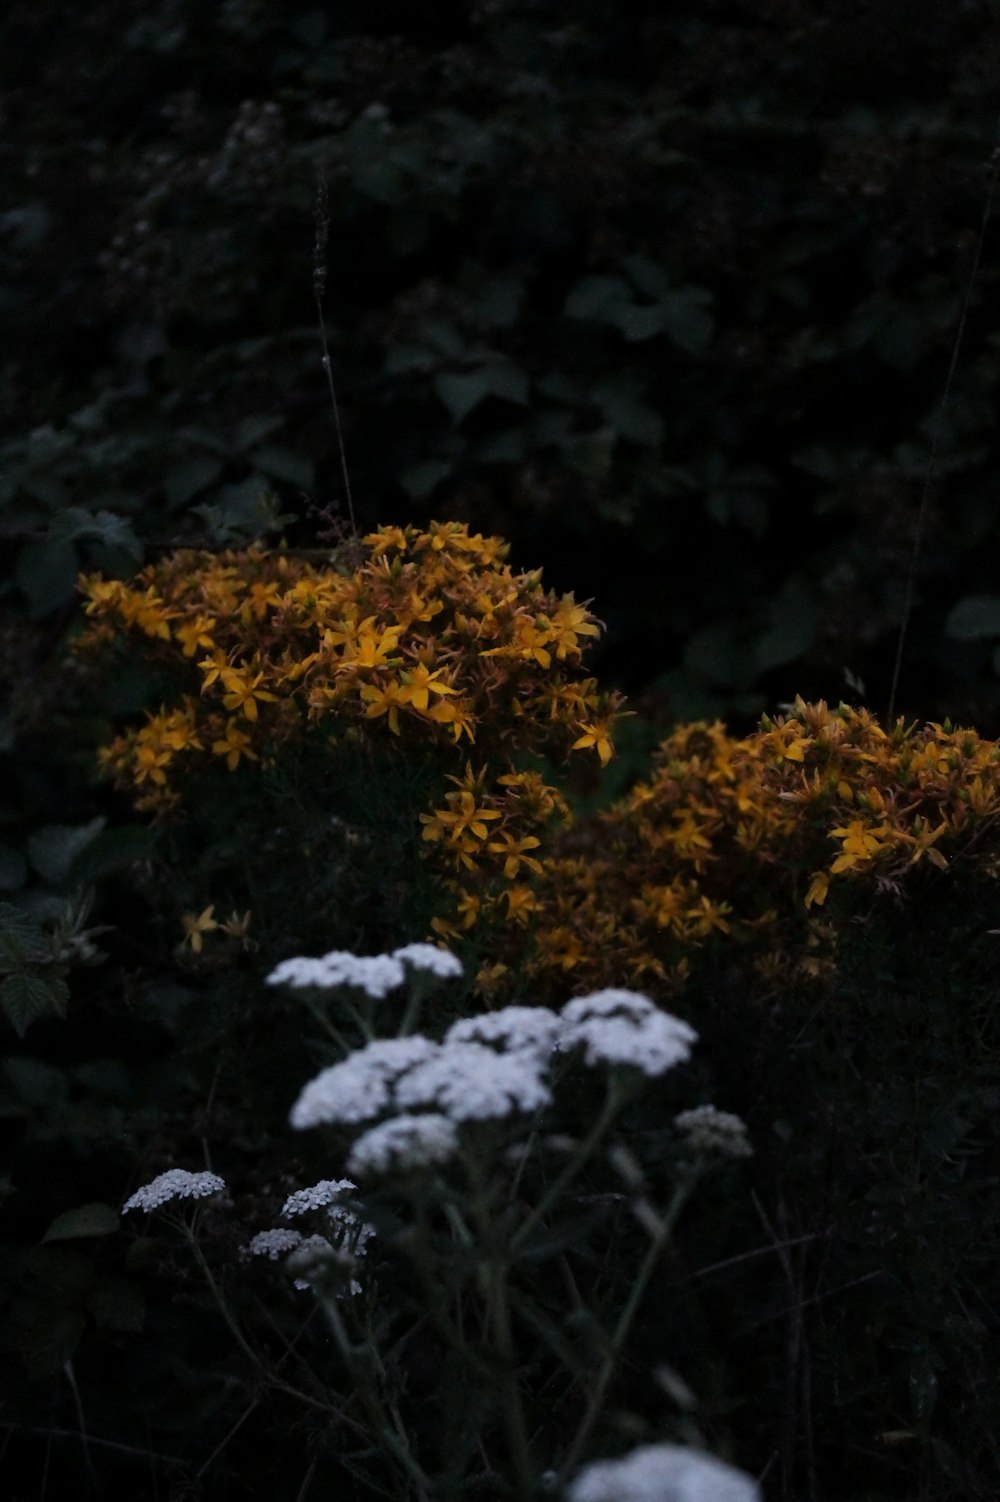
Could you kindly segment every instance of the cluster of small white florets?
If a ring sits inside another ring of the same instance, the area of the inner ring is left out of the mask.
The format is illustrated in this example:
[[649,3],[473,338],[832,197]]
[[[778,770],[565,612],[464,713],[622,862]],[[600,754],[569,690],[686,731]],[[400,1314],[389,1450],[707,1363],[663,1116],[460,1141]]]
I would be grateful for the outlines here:
[[536,1113],[553,1101],[547,1073],[555,1060],[577,1053],[586,1067],[630,1068],[655,1078],[688,1058],[698,1034],[687,1023],[660,1010],[649,998],[633,991],[610,989],[573,999],[558,1013],[543,1007],[513,1006],[453,1023],[440,1044],[420,1034],[372,1042],[322,1072],[304,1087],[291,1112],[291,1124],[299,1130],[323,1124],[355,1126],[391,1118],[367,1129],[354,1143],[346,1167],[359,1176],[441,1165],[457,1153],[461,1126]]
[[[341,1200],[357,1187],[353,1181],[346,1179],[324,1180],[295,1192],[287,1198],[281,1212],[283,1218],[291,1219],[311,1213],[322,1213],[327,1233],[305,1236],[297,1230],[280,1228],[259,1232],[240,1250],[243,1257],[264,1256],[271,1260],[292,1252],[301,1253],[294,1267],[290,1258],[289,1267],[301,1272],[307,1265],[328,1268],[338,1261],[345,1267],[353,1267],[352,1259],[366,1254],[368,1243],[376,1233],[374,1227],[363,1221]],[[361,1292],[361,1285],[355,1277],[345,1281],[347,1292],[354,1294]],[[312,1286],[307,1278],[297,1277],[294,1286],[301,1288]]]
[[152,1211],[175,1199],[204,1199],[225,1190],[225,1182],[219,1175],[209,1172],[192,1173],[181,1169],[171,1169],[161,1174],[148,1184],[141,1187],[126,1200],[122,1207],[123,1213],[138,1210]]
[[424,973],[443,980],[462,976],[462,963],[448,951],[427,943],[412,943],[387,954],[371,956],[356,956],[348,952],[336,950],[318,958],[296,957],[282,962],[267,976],[267,983],[273,985],[283,984],[298,988],[334,989],[340,987],[362,991],[373,999],[381,999],[405,983],[407,972]]
[[745,1158],[753,1155],[753,1149],[748,1139],[746,1124],[734,1114],[718,1110],[714,1105],[706,1104],[684,1111],[675,1117],[675,1125],[684,1134],[687,1144],[698,1152],[708,1155],[715,1154],[736,1159]]
[[568,1488],[567,1502],[760,1502],[760,1491],[755,1481],[748,1475],[711,1456],[686,1447],[669,1444],[653,1444],[638,1448],[620,1459],[595,1462],[582,1470]]

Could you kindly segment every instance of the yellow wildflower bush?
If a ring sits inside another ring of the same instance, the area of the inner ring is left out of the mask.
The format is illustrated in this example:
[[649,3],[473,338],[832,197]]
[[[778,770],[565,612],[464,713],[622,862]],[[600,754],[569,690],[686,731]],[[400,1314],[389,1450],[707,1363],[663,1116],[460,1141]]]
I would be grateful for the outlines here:
[[601,628],[583,605],[543,589],[540,572],[514,573],[506,562],[507,546],[457,523],[431,523],[427,529],[385,527],[325,558],[257,548],[218,554],[181,550],[146,568],[131,583],[88,576],[81,581],[89,623],[81,647],[140,639],[177,685],[176,701],[115,737],[100,753],[104,768],[141,808],[164,816],[181,803],[187,779],[214,765],[235,772],[246,764],[271,765],[284,747],[309,735],[398,746],[402,755],[438,751],[450,785],[439,803],[422,813],[422,837],[450,892],[451,910],[437,918],[438,932],[452,935],[473,927],[487,909],[517,924],[525,923],[534,902],[528,883],[538,872],[542,831],[551,818],[567,818],[566,800],[523,760],[531,752],[559,759],[575,752],[609,759],[617,702],[580,671],[583,652]]
[[695,953],[712,936],[741,947],[750,969],[763,980],[828,974],[835,968],[837,888],[902,893],[914,868],[945,868],[962,859],[990,878],[1000,866],[997,844],[984,836],[1000,814],[1000,745],[946,723],[883,729],[867,710],[797,702],[786,716],[762,720],[756,733],[738,740],[717,723],[680,726],[660,745],[653,774],[605,814],[569,833],[556,856],[547,860],[533,897],[534,971],[560,985],[654,985],[668,991],[684,981]]

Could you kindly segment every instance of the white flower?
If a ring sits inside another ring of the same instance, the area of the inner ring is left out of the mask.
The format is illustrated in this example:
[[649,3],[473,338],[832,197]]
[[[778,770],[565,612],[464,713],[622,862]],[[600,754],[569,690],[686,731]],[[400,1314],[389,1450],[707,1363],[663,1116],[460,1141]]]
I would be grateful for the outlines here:
[[562,1008],[563,1025],[558,1042],[560,1050],[567,1051],[578,1045],[585,1046],[585,1063],[592,1066],[604,1063],[637,1068],[653,1078],[690,1057],[690,1046],[697,1041],[697,1034],[687,1023],[660,1010],[645,995],[625,990],[609,989],[572,1000]]
[[567,1494],[568,1502],[760,1502],[760,1489],[749,1476],[710,1456],[685,1447],[668,1444],[642,1446],[619,1460],[597,1462],[584,1468],[569,1487]]
[[749,1141],[745,1123],[736,1115],[718,1110],[710,1103],[679,1113],[675,1118],[675,1125],[685,1135],[690,1146],[698,1151],[708,1154],[714,1153],[733,1158],[745,1158],[753,1155],[753,1148]]
[[220,1176],[210,1172],[191,1173],[180,1169],[173,1169],[165,1172],[135,1192],[122,1206],[123,1214],[135,1209],[151,1211],[176,1198],[205,1198],[222,1191],[227,1187]]
[[545,1057],[551,1053],[561,1026],[559,1017],[548,1008],[513,1005],[490,1013],[459,1019],[445,1034],[444,1044],[473,1042],[496,1045],[507,1052],[518,1053],[523,1051]]
[[353,1053],[345,1060],[323,1071],[303,1088],[290,1116],[292,1127],[302,1129],[325,1123],[353,1123],[374,1119],[390,1105],[390,1086],[396,1078],[408,1068],[435,1053],[438,1046],[419,1034],[401,1039],[378,1040]]
[[312,1186],[294,1192],[286,1201],[280,1214],[286,1219],[328,1206],[344,1193],[356,1189],[356,1185],[349,1179],[323,1180]]
[[348,1167],[362,1179],[369,1174],[383,1174],[394,1171],[426,1167],[448,1161],[458,1149],[458,1138],[454,1123],[447,1117],[434,1112],[420,1115],[401,1114],[369,1130],[356,1140],[348,1158]]
[[329,971],[322,959],[316,958],[296,957],[281,962],[266,978],[266,983],[270,985],[286,984],[296,988],[313,987],[325,987],[330,984]]
[[459,959],[448,951],[431,944],[423,943],[413,943],[393,950],[393,958],[416,970],[428,972],[442,979],[457,978],[463,974],[463,966]]
[[528,1053],[502,1054],[480,1043],[451,1042],[441,1046],[434,1055],[417,1064],[400,1078],[396,1086],[396,1101],[405,1109],[416,1107],[437,1107],[454,1121],[487,1120],[510,1115],[512,1111],[533,1112],[551,1102],[551,1093],[541,1078],[542,1063]]
[[241,1248],[241,1254],[244,1258],[252,1256],[265,1256],[273,1261],[283,1254],[291,1251],[301,1245],[303,1238],[298,1231],[285,1228],[278,1228],[257,1233],[250,1242]]
[[389,955],[360,957],[344,951],[332,951],[319,958],[298,957],[281,962],[267,977],[267,984],[287,984],[297,988],[310,987],[329,989],[347,987],[363,991],[374,999],[380,999],[404,983],[405,973],[401,960]]

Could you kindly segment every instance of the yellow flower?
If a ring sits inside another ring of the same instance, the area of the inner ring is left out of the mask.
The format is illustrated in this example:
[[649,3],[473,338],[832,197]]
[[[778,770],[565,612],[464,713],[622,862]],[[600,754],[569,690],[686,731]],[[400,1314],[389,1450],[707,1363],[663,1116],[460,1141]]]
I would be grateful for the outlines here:
[[444,668],[431,672],[424,663],[419,663],[415,668],[401,673],[400,702],[410,704],[419,711],[427,713],[429,702],[429,694],[446,695],[454,695],[457,691],[446,683],[438,681]]
[[248,669],[242,670],[226,667],[221,669],[219,675],[226,690],[222,701],[225,707],[230,710],[241,709],[243,714],[248,720],[256,721],[258,717],[257,701],[267,701],[276,702],[278,696],[257,686],[265,679],[262,671],[251,677]]
[[197,613],[192,619],[185,622],[175,628],[175,636],[182,646],[184,657],[192,657],[197,648],[201,647],[211,651],[215,645],[211,632],[217,623],[212,617]]
[[805,898],[805,904],[807,908],[813,905],[822,906],[825,902],[828,893],[829,879],[826,871],[818,871],[813,874],[809,888]]
[[404,696],[404,691],[396,680],[391,679],[383,686],[361,685],[360,692],[362,699],[367,702],[366,718],[375,718],[386,714],[391,732],[396,735],[400,735],[399,714],[399,705],[405,705],[407,701]]
[[607,765],[614,755],[614,748],[611,738],[610,717],[592,722],[583,722],[577,727],[582,733],[572,745],[571,750],[592,748],[596,749],[602,765]]
[[869,829],[859,820],[853,820],[847,826],[834,829],[831,833],[842,840],[842,853],[831,865],[829,874],[837,874],[842,871],[865,868],[887,846],[882,837],[891,832],[889,826],[884,823]]
[[226,755],[228,770],[236,771],[242,756],[252,760],[258,760],[257,756],[251,749],[251,737],[241,730],[237,720],[230,718],[226,724],[224,737],[213,742],[211,747],[213,755]]
[[182,926],[184,930],[184,944],[188,945],[194,953],[201,953],[203,946],[203,936],[207,933],[217,930],[221,926],[214,919],[214,903],[203,909],[201,915],[184,914],[181,919]]

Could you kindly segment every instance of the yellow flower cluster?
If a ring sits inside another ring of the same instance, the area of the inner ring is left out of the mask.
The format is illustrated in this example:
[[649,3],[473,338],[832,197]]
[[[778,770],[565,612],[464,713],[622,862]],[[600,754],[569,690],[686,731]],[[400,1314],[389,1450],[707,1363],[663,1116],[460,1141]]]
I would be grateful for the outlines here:
[[1000,745],[946,723],[884,730],[867,711],[796,701],[789,716],[762,720],[759,730],[743,740],[730,737],[719,723],[680,726],[659,748],[654,775],[603,816],[571,832],[557,856],[546,861],[534,894],[535,969],[539,976],[573,974],[574,984],[679,984],[689,970],[692,953],[712,934],[739,944],[755,972],[766,979],[796,973],[820,977],[832,968],[837,926],[823,909],[833,886],[846,881],[899,892],[914,866],[946,867],[961,853],[994,876],[995,842],[971,837],[1000,814]]
[[569,594],[558,597],[542,587],[540,573],[514,573],[505,562],[507,546],[457,523],[431,523],[427,529],[387,527],[321,562],[285,551],[175,552],[128,583],[91,576],[80,581],[91,623],[80,642],[85,647],[137,635],[178,677],[178,703],[114,739],[102,752],[103,766],[143,809],[162,813],[179,801],[184,777],[214,761],[234,771],[245,762],[269,761],[282,746],[317,727],[327,736],[389,736],[405,751],[428,745],[440,748],[457,768],[443,806],[424,814],[423,837],[448,874],[455,909],[438,923],[443,934],[472,926],[486,904],[523,923],[534,899],[523,878],[538,873],[539,830],[553,814],[566,816],[565,802],[537,774],[517,769],[524,752],[558,756],[588,749],[607,762],[618,701],[580,673],[581,652],[600,630],[593,616]]

